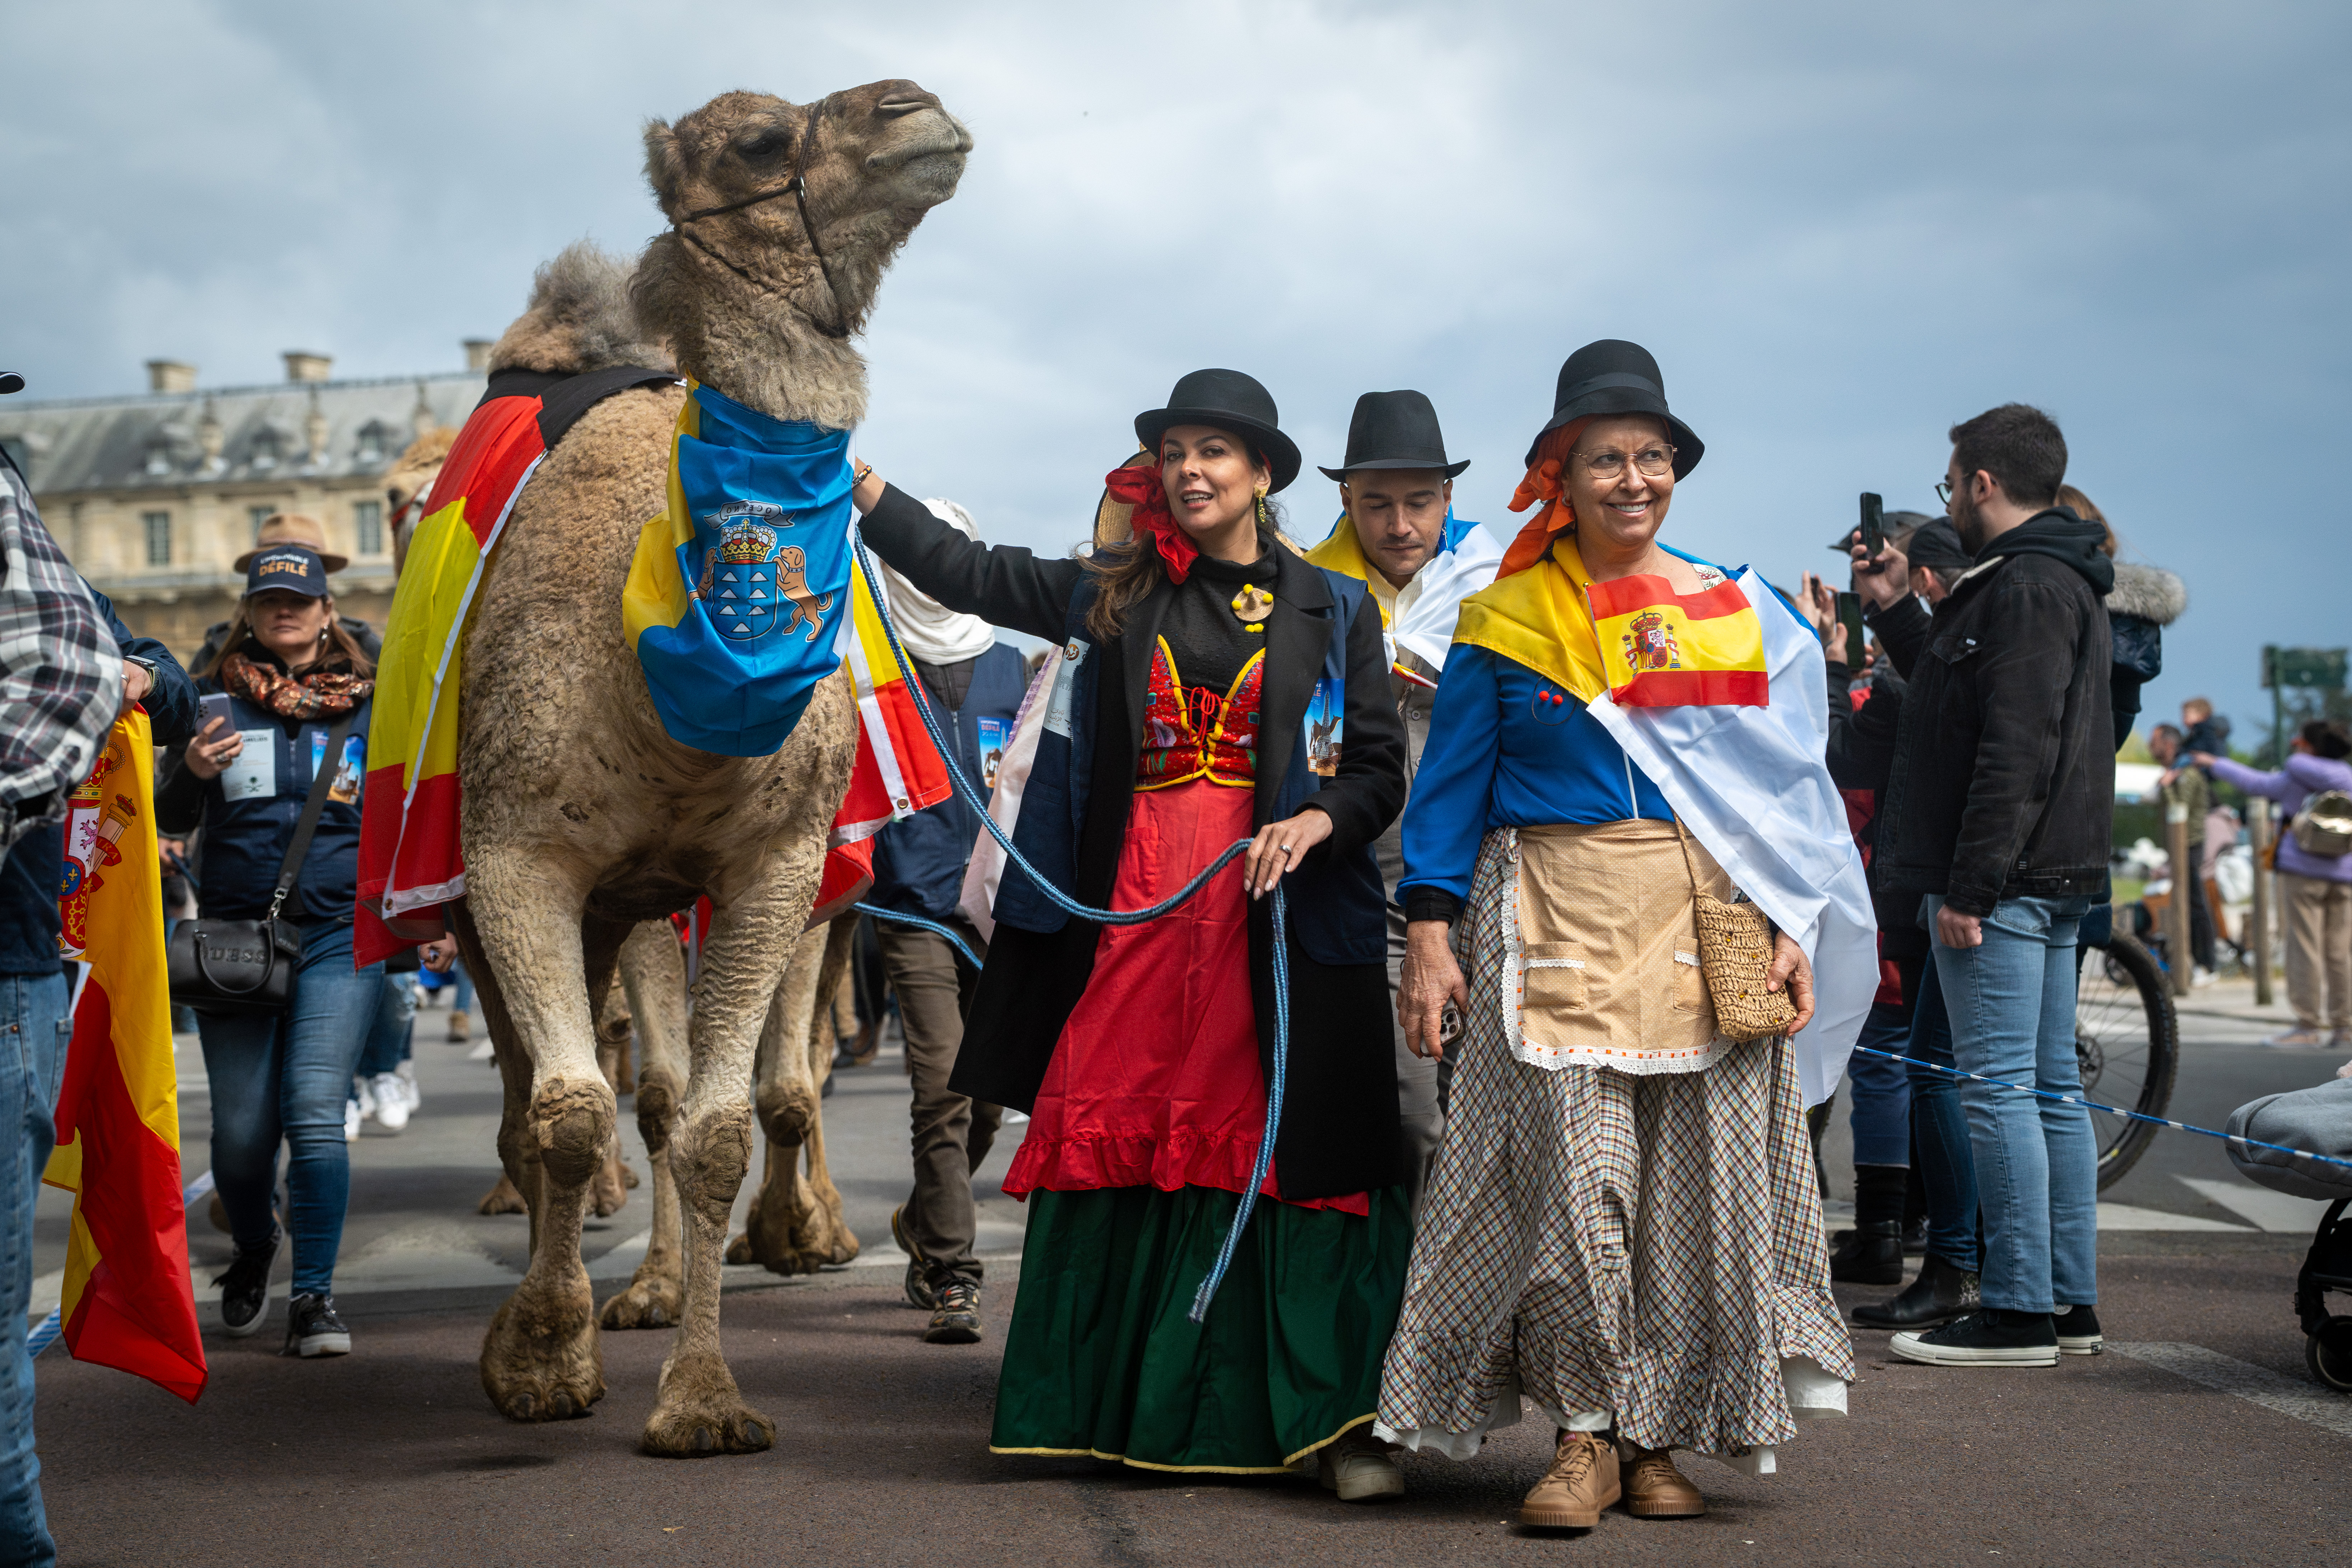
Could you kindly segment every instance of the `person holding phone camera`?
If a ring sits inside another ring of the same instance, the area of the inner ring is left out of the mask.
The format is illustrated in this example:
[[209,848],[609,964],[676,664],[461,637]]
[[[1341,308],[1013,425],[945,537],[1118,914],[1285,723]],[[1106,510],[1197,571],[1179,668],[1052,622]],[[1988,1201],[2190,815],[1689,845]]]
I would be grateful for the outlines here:
[[324,565],[316,551],[289,543],[258,553],[218,652],[197,674],[205,720],[157,799],[157,823],[167,833],[206,832],[200,913],[206,918],[251,921],[267,913],[316,777],[327,773],[327,791],[292,893],[276,915],[299,931],[300,952],[284,1012],[199,1012],[212,1106],[211,1168],[229,1221],[236,1251],[220,1284],[222,1325],[234,1337],[259,1330],[279,1236],[273,1204],[278,1147],[289,1148],[289,1214],[295,1250],[286,1349],[306,1357],[348,1353],[352,1337],[335,1310],[331,1287],[350,1189],[344,1113],[356,1064],[384,990],[382,963],[353,969],[352,927],[373,665],[337,618]]

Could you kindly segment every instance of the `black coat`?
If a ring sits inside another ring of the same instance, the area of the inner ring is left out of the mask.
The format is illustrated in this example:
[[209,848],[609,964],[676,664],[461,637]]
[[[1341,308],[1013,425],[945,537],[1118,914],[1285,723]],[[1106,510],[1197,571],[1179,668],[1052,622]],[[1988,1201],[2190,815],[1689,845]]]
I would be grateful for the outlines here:
[[[1875,669],[1867,700],[1856,710],[1846,696],[1851,676],[1843,664],[1827,665],[1830,702],[1830,738],[1826,760],[1832,781],[1842,789],[1872,792],[1874,797],[1867,833],[1871,843],[1865,868],[1881,933],[1880,954],[1901,962],[1925,957],[1928,940],[1916,922],[1917,895],[1882,895],[1878,866],[1888,847],[1884,839],[1885,791],[1893,767],[1906,685],[1889,659]],[[1916,598],[1900,602],[1917,609]]]
[[[1326,1197],[1396,1184],[1404,1179],[1385,963],[1319,963],[1306,955],[1295,932],[1289,948],[1291,1029],[1286,1098],[1276,1151],[1276,1177],[1286,1198]],[[1050,933],[998,922],[965,1029],[950,1087],[979,1100],[1031,1109],[1065,1024],[1089,980],[1100,926],[1074,918]],[[1286,882],[1295,907],[1319,880],[1370,888],[1362,944],[1370,954],[1384,952],[1384,921],[1370,847],[1404,803],[1404,738],[1391,692],[1378,606],[1367,595],[1347,634],[1344,740],[1337,773],[1307,799],[1332,817],[1333,832]],[[866,544],[919,589],[948,607],[1059,644],[1086,574],[1077,560],[1039,558],[1024,548],[977,544],[892,487],[862,524]],[[1077,762],[1090,779],[1070,895],[1092,908],[1109,904],[1132,802],[1152,649],[1173,586],[1164,582],[1128,611],[1121,635],[1099,646],[1091,755]],[[1323,572],[1277,547],[1274,607],[1267,620],[1253,826],[1270,822],[1331,634],[1333,595]],[[1262,1068],[1270,1072],[1274,1012],[1270,904],[1257,900],[1250,907],[1252,974]]]
[[1874,619],[1883,644],[1911,679],[1900,721],[1895,763],[1881,805],[1878,882],[1888,894],[1943,893],[1956,912],[1983,917],[2004,897],[2099,896],[2106,882],[2114,790],[2110,681],[2113,648],[2105,595],[2113,584],[2113,563],[2096,551],[2104,531],[2054,508],[1992,541],[1933,616]]

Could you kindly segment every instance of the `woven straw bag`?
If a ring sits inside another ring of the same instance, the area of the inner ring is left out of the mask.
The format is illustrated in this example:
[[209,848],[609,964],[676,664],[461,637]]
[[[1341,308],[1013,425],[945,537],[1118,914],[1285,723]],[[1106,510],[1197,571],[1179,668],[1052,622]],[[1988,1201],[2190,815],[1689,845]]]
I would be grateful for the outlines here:
[[1743,1043],[1786,1034],[1797,1015],[1786,985],[1777,993],[1767,989],[1773,960],[1773,936],[1766,915],[1752,900],[1727,903],[1714,898],[1703,889],[1691,858],[1687,835],[1677,818],[1676,828],[1693,885],[1697,941],[1702,971],[1716,1013],[1718,1034],[1726,1039]]

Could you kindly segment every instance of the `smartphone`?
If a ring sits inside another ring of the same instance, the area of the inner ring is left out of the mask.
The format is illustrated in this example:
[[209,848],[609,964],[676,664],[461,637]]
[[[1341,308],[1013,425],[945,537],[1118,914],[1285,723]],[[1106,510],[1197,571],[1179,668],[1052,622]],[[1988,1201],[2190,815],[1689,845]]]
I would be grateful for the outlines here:
[[1874,560],[1884,547],[1885,540],[1883,522],[1883,500],[1878,494],[1863,491],[1860,495],[1860,542],[1867,553],[1866,558]]
[[1850,591],[1842,591],[1837,594],[1836,612],[1838,620],[1844,626],[1847,637],[1847,663],[1850,668],[1859,667],[1865,646],[1865,635],[1860,595]]
[[[213,693],[200,696],[200,713],[196,731],[200,735],[215,718],[222,720],[229,731],[235,729],[231,697],[226,693]],[[216,741],[222,737],[215,736]]]

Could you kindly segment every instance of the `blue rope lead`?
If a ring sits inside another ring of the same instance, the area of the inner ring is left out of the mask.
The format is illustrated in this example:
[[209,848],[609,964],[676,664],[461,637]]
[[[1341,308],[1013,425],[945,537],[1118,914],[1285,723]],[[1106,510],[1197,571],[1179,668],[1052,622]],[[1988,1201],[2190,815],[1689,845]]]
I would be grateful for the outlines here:
[[[961,768],[950,742],[942,731],[900,640],[883,588],[858,529],[851,539],[859,570],[864,574],[895,660],[907,685],[919,718],[957,788],[1014,866],[1021,869],[1057,907],[1073,915],[1097,923],[1121,926],[1138,925],[1160,917],[1188,900],[1251,845],[1250,838],[1237,839],[1178,892],[1146,910],[1118,911],[1085,906],[1061,890],[1023,855],[988,810],[988,802]],[[1253,1212],[1255,1199],[1269,1167],[1279,1122],[1289,1034],[1289,973],[1287,959],[1286,891],[1278,880],[1272,895],[1273,945],[1272,964],[1276,1016],[1265,1123],[1249,1191],[1244,1194],[1218,1259],[1202,1283],[1190,1315],[1194,1323],[1202,1322]]]
[[982,967],[984,962],[962,939],[957,931],[946,924],[927,918],[888,910],[866,902],[855,902],[850,908],[876,919],[911,926],[929,931],[947,940],[963,958],[976,968]]
[[2079,1095],[2065,1095],[1995,1079],[1941,1064],[1856,1045],[1854,1053],[1923,1068],[2000,1089],[2010,1089],[2062,1103],[2082,1105],[2084,1109],[2145,1123],[2202,1135],[2243,1147],[2263,1149],[2293,1155],[2303,1160],[2352,1169],[2352,1160],[2320,1154],[2223,1132],[2090,1100]]

